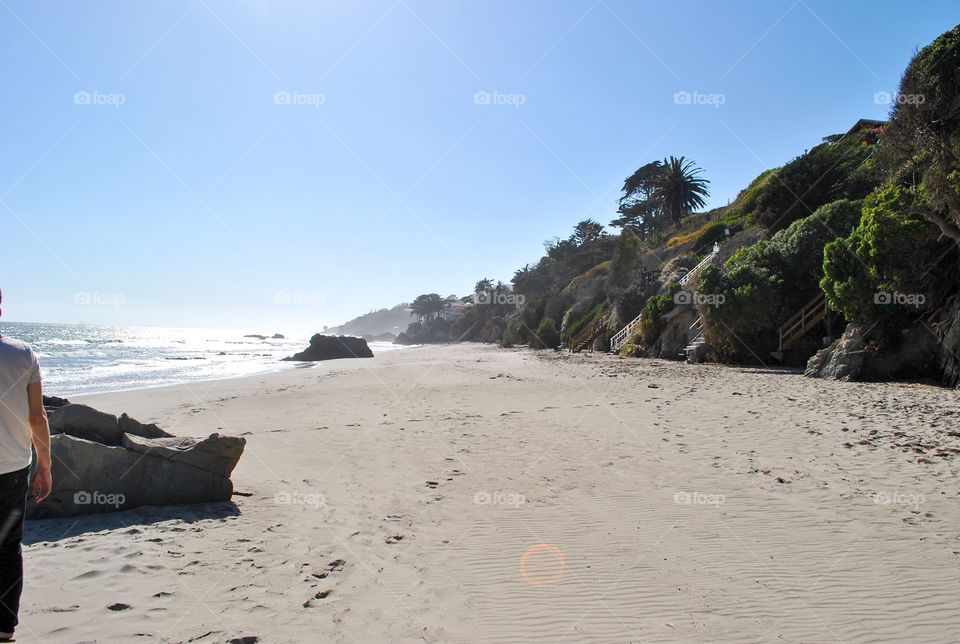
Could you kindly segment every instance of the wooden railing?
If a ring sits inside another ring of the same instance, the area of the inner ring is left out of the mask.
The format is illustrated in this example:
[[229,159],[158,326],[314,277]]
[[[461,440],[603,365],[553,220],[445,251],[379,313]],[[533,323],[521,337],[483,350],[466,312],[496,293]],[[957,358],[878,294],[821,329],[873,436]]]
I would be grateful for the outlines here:
[[640,326],[642,324],[643,312],[641,313],[614,335],[611,339],[611,344],[610,348],[611,352],[618,352]]
[[703,333],[703,319],[701,315],[689,328],[688,326],[687,335],[688,342],[680,355],[689,362],[695,362],[697,357],[696,353],[700,346],[704,345],[705,341]]
[[781,326],[779,332],[779,351],[782,352],[789,348],[828,315],[829,309],[824,293],[820,292],[801,309]]
[[[702,320],[703,320],[702,316],[696,319],[688,328],[688,337],[690,342],[691,342],[701,336],[703,331]],[[693,332],[693,337],[690,337],[691,332]]]
[[718,251],[716,247],[710,253],[693,268],[680,278],[679,282],[680,286],[685,286],[689,279],[696,274],[714,258]]
[[610,315],[610,308],[605,308],[597,318],[574,336],[570,341],[568,345],[570,352],[579,352],[586,346],[594,341],[601,332],[605,331]]
[[[611,338],[610,348],[611,352],[617,352],[630,338],[642,322],[642,312],[626,325]],[[711,252],[694,267],[683,276],[678,282],[680,286],[685,286],[689,279],[699,272],[703,268],[711,262],[717,254],[719,246],[715,244]]]

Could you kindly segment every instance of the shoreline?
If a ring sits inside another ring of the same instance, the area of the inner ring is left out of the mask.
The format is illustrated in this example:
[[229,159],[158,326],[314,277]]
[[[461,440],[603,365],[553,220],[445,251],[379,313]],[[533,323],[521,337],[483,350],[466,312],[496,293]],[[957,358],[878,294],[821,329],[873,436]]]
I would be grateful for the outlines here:
[[44,396],[54,396],[69,398],[71,402],[83,398],[94,396],[139,392],[147,392],[169,388],[186,387],[191,385],[222,381],[241,380],[247,378],[261,377],[261,376],[311,368],[320,363],[295,363],[290,367],[278,369],[272,369],[251,373],[228,376],[223,376],[186,381],[182,381],[141,387],[134,387],[112,390],[81,393],[64,396],[44,390]]
[[248,444],[233,477],[238,494],[230,504],[140,509],[121,514],[28,523],[21,636],[56,641],[133,640],[220,642],[253,635],[270,642],[299,642],[306,631],[331,641],[770,641],[939,641],[960,630],[960,616],[952,608],[960,599],[960,494],[956,486],[960,437],[952,435],[956,396],[951,390],[897,383],[839,383],[728,367],[592,355],[547,355],[477,343],[384,353],[371,359],[335,361],[333,369],[295,369],[258,376],[84,397],[84,402],[111,413],[125,412],[181,435],[243,434]]
[[[287,361],[281,360],[277,362],[289,364],[291,366],[237,375],[207,378],[140,387],[127,388],[114,390],[83,393],[70,396],[71,402],[75,399],[97,396],[133,392],[143,392],[174,387],[184,387],[196,384],[235,380],[241,380],[247,378],[261,377],[266,375],[313,369],[324,364],[346,360],[369,360],[369,358],[348,358],[342,359],[311,361]],[[397,350],[415,349],[425,345],[399,345],[397,349],[389,350],[384,353],[388,353]],[[59,394],[52,394],[44,390],[44,396],[59,396]]]

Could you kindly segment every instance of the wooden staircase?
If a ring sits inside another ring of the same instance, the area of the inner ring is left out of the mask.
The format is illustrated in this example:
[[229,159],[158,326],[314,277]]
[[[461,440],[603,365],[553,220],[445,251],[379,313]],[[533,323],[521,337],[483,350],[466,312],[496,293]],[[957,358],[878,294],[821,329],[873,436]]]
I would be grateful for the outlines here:
[[[610,351],[614,353],[618,352],[622,346],[628,342],[630,338],[639,328],[642,322],[642,312],[626,325],[611,338]],[[710,253],[682,277],[678,280],[679,286],[686,286],[687,282],[703,268],[710,263],[718,253],[719,245],[715,244]],[[651,277],[655,271],[649,271]]]
[[570,352],[575,353],[582,351],[584,348],[591,347],[596,338],[606,330],[606,325],[609,320],[611,313],[611,309],[605,308],[598,318],[588,325],[569,341],[568,347]]
[[780,355],[775,357],[782,358],[782,354],[804,336],[820,322],[826,318],[831,312],[829,308],[824,294],[820,292],[813,298],[799,311],[783,324],[779,330],[779,347],[778,351]]

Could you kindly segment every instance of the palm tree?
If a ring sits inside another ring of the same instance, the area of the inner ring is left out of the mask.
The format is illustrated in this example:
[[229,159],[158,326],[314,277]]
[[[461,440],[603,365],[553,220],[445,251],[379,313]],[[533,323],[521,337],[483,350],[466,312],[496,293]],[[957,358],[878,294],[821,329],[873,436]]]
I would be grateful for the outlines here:
[[704,207],[706,203],[705,198],[709,196],[708,186],[709,181],[700,177],[701,169],[695,166],[694,162],[687,160],[683,157],[678,158],[671,156],[666,159],[661,167],[661,173],[653,192],[653,197],[663,211],[669,215],[675,226],[679,229],[683,217],[687,216],[694,210]]

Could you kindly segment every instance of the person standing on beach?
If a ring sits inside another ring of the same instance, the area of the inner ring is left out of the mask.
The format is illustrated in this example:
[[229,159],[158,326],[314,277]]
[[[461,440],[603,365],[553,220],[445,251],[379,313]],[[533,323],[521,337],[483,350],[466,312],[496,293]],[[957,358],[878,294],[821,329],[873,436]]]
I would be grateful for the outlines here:
[[23,586],[23,566],[21,541],[33,446],[37,455],[36,470],[31,490],[38,503],[50,494],[52,487],[49,427],[43,404],[41,377],[37,358],[31,349],[23,342],[0,335],[0,641],[11,641],[18,622],[19,605]]

